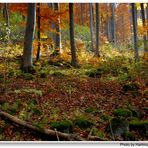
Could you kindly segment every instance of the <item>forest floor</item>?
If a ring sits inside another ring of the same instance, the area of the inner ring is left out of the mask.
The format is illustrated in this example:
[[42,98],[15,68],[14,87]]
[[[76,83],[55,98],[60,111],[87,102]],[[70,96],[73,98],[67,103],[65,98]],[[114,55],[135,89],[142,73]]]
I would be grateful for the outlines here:
[[[148,139],[148,119],[147,121],[148,106],[147,97],[148,93],[146,80],[138,77],[132,79],[121,81],[114,80],[117,76],[114,74],[112,79],[109,79],[110,75],[106,73],[94,73],[101,70],[97,68],[97,71],[91,70],[89,66],[84,68],[70,68],[72,67],[44,63],[43,60],[40,67],[35,74],[31,74],[21,73],[14,58],[9,64],[7,69],[2,67],[4,72],[0,76],[0,109],[22,120],[26,121],[39,128],[57,129],[59,131],[66,133],[77,133],[82,137],[87,138],[89,134],[106,139],[110,141],[117,140],[128,140],[132,141],[139,140],[143,141]],[[52,139],[51,137],[44,136],[20,126],[4,118],[0,117],[0,141],[24,141],[57,140],[56,138]],[[125,121],[127,121],[127,125],[123,126]],[[3,61],[0,62],[4,64]]]

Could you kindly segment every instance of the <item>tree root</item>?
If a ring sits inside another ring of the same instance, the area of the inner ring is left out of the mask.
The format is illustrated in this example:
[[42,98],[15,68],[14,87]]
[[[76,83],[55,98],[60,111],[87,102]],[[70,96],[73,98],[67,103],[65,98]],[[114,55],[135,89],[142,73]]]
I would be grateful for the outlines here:
[[[0,111],[0,116],[1,116],[8,119],[13,122],[17,124],[30,129],[37,132],[44,134],[48,136],[57,137],[60,139],[63,139],[65,141],[87,141],[85,140],[87,139],[83,138],[76,134],[70,134],[64,133],[54,130],[42,128],[38,128],[29,123],[18,118],[7,113],[3,111]],[[105,141],[107,140],[94,136],[89,136],[89,138],[86,140],[90,141]]]

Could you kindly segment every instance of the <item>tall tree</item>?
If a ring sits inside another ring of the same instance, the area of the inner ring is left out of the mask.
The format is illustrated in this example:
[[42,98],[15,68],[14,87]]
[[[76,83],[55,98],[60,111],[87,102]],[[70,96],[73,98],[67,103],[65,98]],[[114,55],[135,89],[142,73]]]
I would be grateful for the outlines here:
[[32,55],[33,49],[33,43],[35,28],[36,12],[36,4],[34,3],[30,3],[28,4],[27,17],[27,21],[25,34],[24,43],[23,58],[23,70],[26,72],[30,72],[30,69],[33,65]]
[[8,4],[6,3],[4,3],[3,10],[3,16],[5,20],[7,29],[6,32],[7,30],[7,36],[6,36],[9,43],[10,39],[10,21],[9,17]]
[[76,51],[75,45],[74,34],[74,16],[73,7],[73,3],[69,3],[69,15],[70,21],[69,19],[70,33],[70,39],[71,51],[71,55],[72,57],[71,62],[72,66],[77,67]]
[[135,58],[135,62],[139,60],[138,48],[137,41],[138,43],[137,30],[137,9],[135,3],[133,3],[131,4],[132,8],[132,15],[133,27],[133,31],[134,35],[133,33],[134,43],[134,52],[135,50],[134,55],[135,53],[134,58]]
[[[61,35],[60,22],[60,15],[57,16],[56,30],[56,35],[55,44],[55,48],[56,50],[60,51],[61,45]],[[59,4],[58,3],[54,3],[54,10],[58,12],[59,12]]]
[[54,21],[52,21],[51,26],[52,30],[55,30],[53,31],[55,32],[51,33],[51,37],[54,45],[54,55],[60,54],[59,53],[59,52],[61,48],[61,36],[60,21],[60,15],[58,14],[59,12],[59,4],[57,3],[50,3],[48,4],[50,8],[53,8],[51,9],[57,13],[56,20]]
[[111,3],[111,9],[112,13],[111,20],[111,29],[112,41],[114,44],[115,46],[116,44],[116,33],[115,26],[116,28],[115,23],[115,3]]
[[93,16],[93,5],[91,2],[89,5],[90,21],[90,27],[91,41],[91,48],[93,52],[94,50],[94,26],[93,19],[94,21]]
[[41,23],[40,18],[40,3],[38,3],[37,6],[37,15],[38,13],[37,20],[37,25],[38,31],[37,32],[38,42],[38,46],[36,60],[38,61],[40,58],[40,47],[41,49],[40,44],[40,21]]
[[95,55],[100,56],[99,49],[99,32],[100,24],[99,11],[99,3],[96,3],[96,46]]
[[[141,14],[143,27],[144,29],[146,27],[145,14],[144,8],[144,4],[142,3],[140,3],[141,10]],[[146,34],[143,35],[144,47],[144,51],[145,53],[148,52],[148,45],[146,37]]]
[[83,17],[84,10],[82,9],[84,9],[83,5],[85,4],[81,3],[80,2],[81,14],[81,25],[84,25],[84,15]]

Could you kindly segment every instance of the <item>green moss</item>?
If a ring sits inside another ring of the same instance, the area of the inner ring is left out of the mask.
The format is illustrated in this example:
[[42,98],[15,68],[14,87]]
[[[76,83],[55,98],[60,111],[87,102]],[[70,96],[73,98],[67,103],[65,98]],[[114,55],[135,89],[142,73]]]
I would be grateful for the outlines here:
[[74,123],[74,124],[80,128],[85,129],[90,127],[94,124],[87,119],[81,118],[79,118],[75,120]]
[[132,117],[132,112],[130,110],[122,108],[118,108],[120,109],[115,109],[113,112],[114,115],[118,117],[126,117],[124,118]]
[[104,120],[104,121],[108,121],[112,119],[112,117],[108,115],[103,114],[103,116],[102,114],[100,118]]
[[10,106],[9,107],[9,103],[5,102],[6,103],[3,103],[1,107],[3,111],[7,111],[8,110]]
[[57,71],[58,72],[54,72],[52,75],[52,76],[61,77],[65,76],[66,75],[62,73]]
[[43,114],[42,113],[38,108],[32,108],[32,112],[37,115],[39,116]]
[[131,130],[136,130],[137,131],[138,130],[139,131],[141,135],[148,136],[148,120],[140,120],[142,121],[137,120],[133,120],[131,121],[130,122],[130,126],[129,126]]
[[85,112],[89,113],[93,113],[93,111],[94,111],[92,107],[89,107],[85,109]]
[[61,121],[51,122],[50,124],[52,128],[59,130],[57,131],[62,131],[69,130],[71,133],[73,125],[71,121],[67,120],[63,120]]
[[138,120],[131,120],[130,122],[130,126],[135,127],[139,127],[148,126],[148,120],[140,120],[142,121]]
[[34,80],[35,78],[35,76],[29,73],[24,73],[23,75],[25,80]]
[[123,136],[125,141],[135,141],[135,137],[133,133],[128,131],[126,133],[125,132]]
[[89,70],[91,71],[87,71],[86,74],[88,77],[94,77],[92,78],[96,77],[100,78],[102,74],[102,71],[98,70]]
[[105,136],[104,132],[103,132],[99,130],[95,127],[94,129],[93,127],[92,134],[93,136],[97,136],[101,138],[104,138]]

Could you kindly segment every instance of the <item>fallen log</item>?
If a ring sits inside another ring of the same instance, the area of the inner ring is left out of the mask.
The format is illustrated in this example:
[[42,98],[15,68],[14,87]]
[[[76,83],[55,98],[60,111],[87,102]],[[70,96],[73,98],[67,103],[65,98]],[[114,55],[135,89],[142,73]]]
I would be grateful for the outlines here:
[[[23,126],[32,130],[46,135],[49,136],[57,137],[57,136],[61,139],[65,140],[66,141],[87,141],[85,140],[87,139],[85,139],[76,134],[70,134],[64,133],[54,130],[42,128],[38,128],[29,123],[18,118],[7,113],[3,111],[0,111],[0,116],[1,116],[8,119],[13,122],[19,125]],[[89,140],[88,138],[87,140],[93,141],[95,140],[100,141],[105,141],[104,139],[94,136],[89,136]]]

